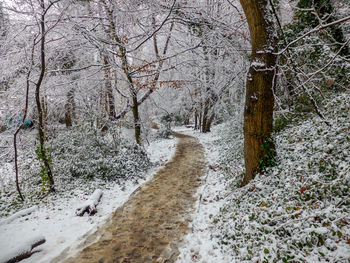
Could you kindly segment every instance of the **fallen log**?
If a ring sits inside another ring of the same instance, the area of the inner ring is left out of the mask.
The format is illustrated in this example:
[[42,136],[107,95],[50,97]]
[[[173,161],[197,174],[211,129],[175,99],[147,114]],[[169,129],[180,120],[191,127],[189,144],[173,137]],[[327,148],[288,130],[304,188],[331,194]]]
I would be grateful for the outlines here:
[[19,211],[12,215],[0,221],[0,225],[8,224],[15,220],[15,219],[26,216],[37,210],[37,207],[35,206]]
[[80,207],[76,209],[76,215],[78,216],[82,216],[86,213],[88,213],[90,215],[94,215],[97,211],[97,205],[98,205],[103,194],[102,190],[98,189],[97,188],[94,192],[86,202]]
[[18,262],[24,259],[28,258],[33,254],[40,251],[33,251],[34,248],[41,245],[46,242],[45,238],[42,236],[38,236],[28,240],[12,251],[10,251],[0,257],[0,263],[13,263]]

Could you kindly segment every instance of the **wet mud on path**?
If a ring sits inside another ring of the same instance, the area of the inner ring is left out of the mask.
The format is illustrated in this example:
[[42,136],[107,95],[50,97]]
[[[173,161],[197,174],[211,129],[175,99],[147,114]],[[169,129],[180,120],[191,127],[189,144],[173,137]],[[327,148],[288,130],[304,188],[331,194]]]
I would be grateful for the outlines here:
[[136,263],[158,262],[167,263],[174,262],[178,255],[178,246],[184,236],[188,231],[188,227],[194,207],[195,200],[193,196],[196,192],[205,169],[205,158],[203,146],[193,137],[176,133],[175,136],[179,138],[175,154],[172,160],[154,175],[153,179],[140,187],[129,199],[126,203],[113,214],[109,222],[94,234],[87,238],[85,247],[74,257],[65,260],[66,263]]

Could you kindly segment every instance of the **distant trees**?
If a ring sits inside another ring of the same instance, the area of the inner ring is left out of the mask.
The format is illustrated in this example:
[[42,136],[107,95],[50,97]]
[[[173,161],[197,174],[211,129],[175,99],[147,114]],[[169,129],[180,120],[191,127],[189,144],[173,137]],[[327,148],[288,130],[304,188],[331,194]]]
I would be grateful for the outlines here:
[[[177,122],[189,124],[193,120],[195,128],[203,132],[209,132],[213,123],[241,117],[244,110],[244,146],[246,170],[245,184],[266,167],[274,163],[275,150],[272,135],[275,98],[280,111],[295,107],[306,107],[310,104],[321,117],[321,111],[317,106],[323,95],[322,85],[336,87],[348,82],[346,62],[349,58],[348,44],[341,29],[329,26],[339,24],[331,1],[299,1],[293,22],[275,30],[272,4],[272,0],[257,1],[249,0],[241,2],[246,17],[235,1],[204,0],[172,1],[155,0],[147,1],[90,0],[86,1],[58,0],[54,1],[40,0],[36,2],[24,0],[22,5],[4,3],[0,10],[1,51],[0,63],[3,70],[0,88],[4,91],[0,95],[8,112],[15,115],[23,109],[23,94],[28,94],[26,116],[35,119],[39,129],[39,153],[45,173],[50,173],[50,162],[45,140],[54,136],[53,125],[65,125],[67,129],[86,122],[104,132],[116,123],[133,129],[135,143],[142,144],[153,117],[160,119],[165,115],[174,116]],[[248,76],[244,75],[248,66],[250,60]],[[281,39],[277,44],[276,31]],[[245,24],[247,20],[250,37]],[[53,178],[47,181],[53,185]],[[318,32],[318,28],[327,30]],[[246,99],[243,107],[244,93]],[[27,85],[31,88],[26,92]]]
[[[164,14],[164,9],[155,7],[152,3],[142,3],[140,6],[138,1],[131,1],[127,3],[120,1],[100,0],[102,1],[91,1],[84,3],[86,9],[84,14],[90,24],[81,24],[79,19],[74,18],[77,30],[83,37],[89,41],[88,45],[95,50],[97,59],[102,64],[103,80],[102,104],[104,104],[109,121],[113,122],[124,118],[130,112],[132,113],[135,136],[135,141],[141,145],[141,122],[139,108],[142,103],[150,96],[157,87],[159,78],[162,72],[166,54],[168,50],[173,24],[168,21],[172,13],[175,1]],[[157,38],[159,34],[166,35],[162,42],[162,46],[158,43]],[[115,100],[119,98],[122,105],[115,106]]]
[[[42,91],[47,102],[49,119],[63,123],[70,127],[87,118],[95,125],[101,128],[107,128],[111,123],[131,117],[135,132],[135,141],[140,143],[142,139],[141,132],[142,123],[140,109],[145,101],[155,92],[169,89],[173,93],[189,94],[192,99],[188,100],[184,98],[171,102],[175,106],[170,112],[182,112],[184,121],[196,117],[199,129],[204,132],[209,131],[217,111],[231,112],[236,106],[229,106],[228,99],[236,92],[229,89],[234,86],[241,88],[241,84],[233,83],[232,79],[239,78],[241,61],[246,52],[241,50],[240,45],[233,36],[242,36],[239,26],[241,16],[229,16],[238,11],[229,4],[224,4],[219,1],[173,1],[169,3],[156,0],[148,2],[130,1],[129,2],[104,0],[76,1],[61,0],[52,2],[44,0],[45,4],[53,3],[55,14],[63,17],[49,33],[50,37],[46,39],[47,79],[43,81]],[[218,21],[217,17],[228,21],[235,20],[239,27],[229,27],[223,22]],[[231,62],[235,63],[234,69],[230,68]],[[26,16],[30,12],[21,10]],[[12,6],[9,10],[16,11]]]
[[[3,4],[0,0],[0,56],[2,56],[5,52],[4,47],[3,49],[4,43],[4,42],[8,29],[8,18],[4,9]],[[5,78],[5,76],[1,76],[0,79],[0,93],[8,88],[8,84]],[[1,93],[0,95],[1,97]]]
[[[190,1],[182,2],[174,14],[175,20],[183,25],[183,35],[187,33],[188,37],[180,42],[184,45],[193,46],[198,45],[191,49],[183,56],[179,56],[183,63],[176,70],[182,73],[182,86],[190,96],[186,97],[187,106],[183,112],[184,119],[188,120],[189,116],[194,119],[194,127],[202,132],[209,132],[213,123],[225,120],[231,114],[235,115],[239,112],[244,79],[242,72],[245,71],[246,63],[244,58],[249,50],[245,49],[247,42],[244,31],[246,29],[241,27],[243,21],[239,9],[230,2],[225,2],[213,0],[205,0],[201,1]],[[236,104],[231,103],[234,99],[238,99]]]
[[6,20],[6,15],[4,11],[3,4],[4,3],[0,2],[0,39],[4,37],[6,33],[7,29],[6,22],[7,18]]
[[[30,116],[38,128],[38,145],[36,150],[37,158],[41,164],[40,174],[44,187],[48,187],[50,191],[54,191],[54,180],[49,149],[46,140],[53,137],[52,124],[65,123],[67,127],[87,121],[103,130],[114,122],[124,119],[128,113],[132,112],[136,143],[141,144],[141,122],[139,108],[159,86],[159,80],[164,67],[170,68],[166,56],[171,45],[170,41],[174,24],[170,19],[176,0],[169,6],[170,10],[160,8],[152,3],[139,5],[139,1],[131,1],[127,3],[106,0],[76,1],[58,0],[54,1],[40,0],[38,2],[24,1],[5,5],[5,9],[10,13],[10,37],[6,38],[1,48],[0,61],[2,68],[1,88],[6,78],[6,90],[1,95],[2,105],[6,105],[8,114],[15,115],[23,109],[24,115],[23,121],[14,135],[16,182],[22,199],[18,183],[17,138],[26,118]],[[1,5],[0,12],[0,25],[3,38],[6,27],[4,11]]]

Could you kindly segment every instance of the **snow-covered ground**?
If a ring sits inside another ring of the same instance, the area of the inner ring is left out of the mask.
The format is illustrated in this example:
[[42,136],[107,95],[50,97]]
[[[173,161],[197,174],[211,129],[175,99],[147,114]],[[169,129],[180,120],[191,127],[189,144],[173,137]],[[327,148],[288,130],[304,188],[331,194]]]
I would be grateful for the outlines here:
[[[266,262],[331,262],[348,263],[350,259],[350,154],[350,139],[349,135],[350,123],[350,93],[341,93],[324,102],[324,114],[333,127],[326,126],[317,116],[310,116],[306,119],[292,120],[282,131],[274,134],[278,157],[275,167],[268,168],[264,175],[259,175],[244,187],[239,187],[244,170],[243,161],[243,145],[242,124],[236,121],[213,127],[212,132],[205,134],[185,128],[178,128],[174,130],[198,137],[205,149],[208,168],[201,187],[197,190],[197,200],[189,233],[180,245],[180,254],[176,263],[199,262],[203,263]],[[33,238],[46,237],[46,243],[38,247],[42,251],[23,262],[47,262],[65,249],[77,246],[84,239],[85,235],[92,232],[108,218],[112,211],[125,202],[129,196],[138,186],[130,183],[123,190],[117,185],[104,189],[101,203],[95,216],[75,217],[75,209],[90,197],[81,193],[75,193],[71,199],[57,199],[54,206],[41,206],[29,216],[19,217],[5,224],[0,224],[0,241],[1,255],[6,251],[12,251]],[[147,148],[152,161],[162,160],[161,164],[168,160],[174,149],[175,139],[160,141]],[[146,180],[152,176],[150,172]]]
[[[175,151],[176,139],[166,139],[153,142],[146,149],[152,162],[158,161],[159,166],[154,168],[149,171],[144,180],[138,180],[138,183],[128,182],[124,185],[113,184],[112,182],[103,189],[103,195],[101,201],[97,207],[98,211],[94,216],[85,215],[80,217],[75,214],[77,208],[81,206],[90,196],[85,192],[78,190],[71,193],[71,198],[63,197],[58,197],[46,204],[41,204],[35,208],[31,209],[30,214],[22,216],[20,215],[16,216],[10,220],[7,218],[0,220],[0,263],[5,262],[5,259],[16,253],[19,250],[26,248],[32,242],[34,238],[44,237],[47,241],[33,250],[39,253],[34,253],[30,258],[20,261],[25,263],[34,262],[32,263],[48,262],[54,258],[65,250],[74,249],[88,234],[93,232],[110,217],[111,213],[121,206],[128,198],[141,184],[150,179],[155,172],[170,159]],[[9,167],[5,166],[0,174],[10,171]]]
[[349,92],[344,92],[324,101],[323,111],[331,127],[322,122],[316,115],[310,116],[305,120],[294,120],[283,130],[275,135],[278,157],[275,167],[268,168],[264,175],[259,175],[244,187],[240,187],[243,173],[243,149],[242,126],[234,121],[230,124],[214,127],[213,132],[208,134],[189,133],[197,135],[205,147],[209,166],[206,182],[198,192],[197,210],[193,216],[192,230],[186,237],[182,245],[177,263],[199,262],[203,263],[266,262],[333,262],[346,263],[350,262],[350,139],[349,135],[350,123],[350,99]]
[[220,161],[220,153],[221,147],[219,143],[221,136],[220,132],[224,125],[220,125],[212,128],[212,132],[203,134],[197,131],[181,128],[175,129],[177,131],[197,137],[205,148],[208,167],[203,184],[198,190],[196,195],[197,199],[193,216],[193,220],[190,226],[190,232],[185,238],[180,248],[180,254],[176,263],[203,262],[219,262],[226,263],[231,262],[230,258],[221,253],[217,246],[219,239],[213,235],[213,218],[220,213],[220,209],[224,204],[228,189],[227,181],[224,174],[219,171]]

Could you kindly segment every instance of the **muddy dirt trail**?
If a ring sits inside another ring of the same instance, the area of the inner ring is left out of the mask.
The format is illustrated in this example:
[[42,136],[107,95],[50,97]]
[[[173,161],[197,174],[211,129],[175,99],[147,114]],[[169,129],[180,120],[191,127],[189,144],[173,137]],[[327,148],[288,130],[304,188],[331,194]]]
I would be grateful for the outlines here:
[[178,255],[178,246],[184,236],[188,231],[188,227],[194,207],[195,200],[194,195],[199,185],[206,166],[203,146],[193,137],[177,133],[176,135],[179,139],[175,154],[172,160],[154,175],[153,179],[144,185],[136,192],[130,198],[124,205],[115,212],[109,222],[98,231],[87,239],[86,243],[91,243],[81,250],[75,257],[65,260],[66,263],[113,263],[121,263],[174,262]]

